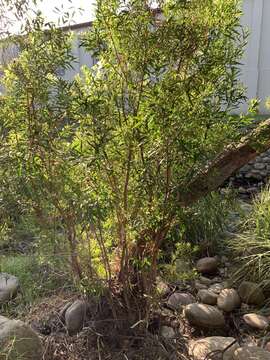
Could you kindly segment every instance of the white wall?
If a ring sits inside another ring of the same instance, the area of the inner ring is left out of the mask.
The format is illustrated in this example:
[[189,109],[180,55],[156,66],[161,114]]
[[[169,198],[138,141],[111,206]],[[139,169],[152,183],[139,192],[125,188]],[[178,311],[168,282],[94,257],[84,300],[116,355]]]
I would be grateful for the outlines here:
[[89,67],[91,67],[94,65],[95,61],[87,51],[81,46],[80,47],[79,36],[80,34],[89,29],[86,28],[82,28],[84,29],[78,29],[74,30],[74,39],[72,52],[74,56],[77,60],[73,62],[73,69],[67,70],[66,69],[65,73],[63,77],[67,80],[70,80],[74,78],[80,71],[81,67],[85,65]]
[[[243,61],[242,74],[242,80],[247,89],[247,95],[249,99],[257,97],[257,98],[261,99],[261,113],[269,113],[270,111],[265,108],[265,101],[270,95],[270,38],[269,40],[270,32],[270,24],[269,20],[270,16],[270,0],[243,0],[243,7],[244,15],[241,23],[248,28],[250,32],[245,56]],[[243,105],[240,110],[246,110],[247,105]]]

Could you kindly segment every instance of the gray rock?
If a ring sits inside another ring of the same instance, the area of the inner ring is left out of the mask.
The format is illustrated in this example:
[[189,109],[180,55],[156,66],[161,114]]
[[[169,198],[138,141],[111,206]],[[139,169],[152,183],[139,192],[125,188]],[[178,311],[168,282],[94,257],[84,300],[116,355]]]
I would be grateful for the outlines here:
[[243,187],[239,187],[238,190],[239,193],[242,194],[246,194],[246,189]]
[[270,351],[270,342],[266,342],[268,343],[265,345],[265,351],[266,349],[269,353]]
[[227,272],[227,269],[225,268],[221,268],[219,271],[222,276],[226,276]]
[[218,261],[216,257],[205,257],[207,258],[203,258],[197,261],[196,268],[198,272],[205,274],[212,274],[216,272],[218,268]]
[[252,170],[252,166],[247,164],[248,165],[243,166],[240,170],[240,171],[245,173],[251,171]]
[[261,305],[265,300],[265,298],[262,290],[258,284],[251,282],[247,281],[243,281],[240,285],[238,289],[238,292],[242,301],[248,304],[253,305]]
[[18,278],[12,275],[4,273],[0,273],[0,304],[8,301],[15,297],[18,291],[19,287],[19,282]]
[[189,355],[195,360],[205,360],[210,353],[219,350],[223,350],[229,346],[228,350],[225,351],[222,358],[224,360],[232,360],[233,354],[240,345],[236,343],[230,347],[229,347],[235,340],[235,339],[231,337],[227,337],[213,336],[214,337],[209,337],[195,341],[191,341],[189,344]]
[[39,338],[37,334],[27,325],[21,321],[17,320],[10,320],[6,317],[0,316],[0,360],[41,360],[43,352],[42,346]]
[[165,338],[166,339],[174,339],[176,335],[174,329],[172,327],[166,326],[162,326],[161,329],[161,336]]
[[164,281],[159,277],[158,276],[156,282],[157,286],[156,284],[157,292],[162,296],[164,296],[170,292],[170,288],[169,287],[166,283],[165,281]]
[[65,314],[67,310],[72,304],[72,302],[69,302],[65,304],[63,308],[59,311],[59,318],[63,324],[65,321]]
[[190,304],[185,307],[185,316],[191,325],[204,328],[221,328],[225,326],[225,320],[223,315],[222,312],[215,307],[210,305],[198,304]]
[[244,320],[246,324],[247,324],[251,327],[257,329],[262,330],[266,329],[269,325],[269,319],[265,317],[254,313],[249,313],[251,314],[245,314],[243,317]]
[[245,202],[241,201],[240,203],[239,201],[239,205],[242,211],[247,215],[251,212],[252,212],[253,208],[253,206]]
[[270,353],[267,351],[263,349],[256,346],[244,346],[235,350],[233,356],[233,360],[270,360]]
[[202,285],[210,286],[212,284],[212,280],[206,277],[202,276],[199,278],[199,283],[204,284]]
[[234,310],[241,305],[241,300],[236,290],[234,289],[226,289],[222,290],[218,297],[217,302],[218,308],[226,312],[230,312]]
[[175,310],[181,310],[183,306],[197,302],[196,301],[194,297],[194,296],[188,293],[178,292],[174,292],[169,298],[167,304],[169,307]]
[[256,170],[252,170],[254,171],[251,171],[250,175],[252,176],[250,177],[258,180],[262,180],[263,176],[261,175],[260,171]]
[[198,291],[198,297],[202,303],[210,305],[216,305],[217,303],[217,301],[218,295],[212,291],[203,289]]
[[248,193],[251,194],[259,192],[257,191],[259,190],[255,187],[249,187],[247,190]]
[[194,285],[195,289],[199,291],[199,290],[203,289],[207,289],[208,287],[208,286],[204,284],[199,281],[196,280],[194,283]]
[[80,332],[84,326],[86,321],[87,321],[87,314],[88,306],[86,302],[85,301],[77,300],[69,307],[68,308],[65,313],[65,319],[66,327],[68,332],[71,336],[76,334]]
[[209,288],[209,290],[217,294],[220,294],[223,289],[224,289],[224,285],[221,283],[216,283],[212,285]]
[[265,164],[261,162],[256,163],[254,164],[254,168],[257,170],[261,170],[265,169]]

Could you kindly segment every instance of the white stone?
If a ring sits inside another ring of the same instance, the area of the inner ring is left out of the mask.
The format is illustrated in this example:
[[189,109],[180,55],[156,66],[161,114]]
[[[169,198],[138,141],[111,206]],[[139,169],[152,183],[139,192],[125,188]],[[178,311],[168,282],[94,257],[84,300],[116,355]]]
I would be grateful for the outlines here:
[[257,329],[262,330],[266,329],[269,325],[269,319],[265,317],[254,313],[249,313],[251,314],[245,314],[243,317],[244,321],[251,327]]
[[[195,341],[194,340],[189,343],[189,355],[195,360],[205,360],[208,354],[214,351],[223,350],[232,344],[236,340],[232,337],[228,337],[212,336],[214,337],[209,337]],[[239,347],[238,343],[233,344],[228,350],[224,352],[223,360],[232,360],[233,354],[235,350]],[[218,360],[218,355],[217,358]]]

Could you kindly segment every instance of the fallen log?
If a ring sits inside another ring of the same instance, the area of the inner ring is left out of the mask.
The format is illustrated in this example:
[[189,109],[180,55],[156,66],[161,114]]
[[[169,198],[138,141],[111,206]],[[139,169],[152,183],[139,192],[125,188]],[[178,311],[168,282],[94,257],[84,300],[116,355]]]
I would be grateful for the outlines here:
[[219,188],[233,173],[265,151],[270,148],[270,118],[260,124],[257,128],[241,139],[238,144],[232,144],[229,146],[221,153],[190,181],[186,188],[187,190],[183,193],[181,193],[180,202],[182,206],[190,206],[198,200],[209,193]]

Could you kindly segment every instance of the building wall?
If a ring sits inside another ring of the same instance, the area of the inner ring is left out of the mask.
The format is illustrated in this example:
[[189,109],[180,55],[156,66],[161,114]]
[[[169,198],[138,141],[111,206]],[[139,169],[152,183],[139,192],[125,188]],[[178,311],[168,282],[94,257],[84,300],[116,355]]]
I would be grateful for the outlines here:
[[83,28],[81,29],[77,29],[73,30],[74,34],[73,49],[72,51],[74,56],[76,60],[74,61],[72,65],[73,69],[67,70],[65,72],[63,76],[66,80],[70,80],[74,78],[77,74],[79,74],[82,67],[82,66],[86,66],[91,67],[95,64],[95,59],[81,46],[80,45],[79,37],[83,32],[87,31],[87,28]]
[[[270,0],[243,0],[243,16],[242,23],[250,32],[248,43],[244,59],[243,58],[242,75],[242,80],[247,89],[247,95],[249,99],[256,98],[254,97],[261,99],[261,113],[269,113],[270,111],[265,108],[265,101],[270,95],[270,42],[269,38],[270,32],[270,24],[269,20],[270,14]],[[239,110],[247,110],[247,104],[244,104]]]

